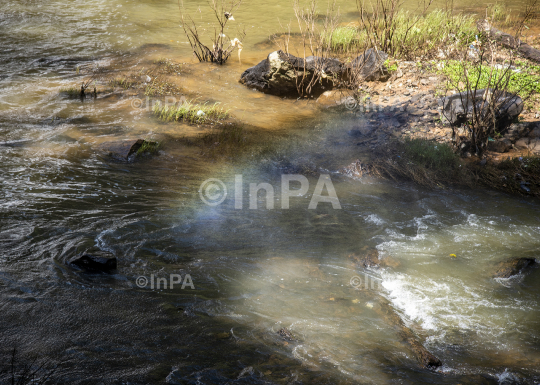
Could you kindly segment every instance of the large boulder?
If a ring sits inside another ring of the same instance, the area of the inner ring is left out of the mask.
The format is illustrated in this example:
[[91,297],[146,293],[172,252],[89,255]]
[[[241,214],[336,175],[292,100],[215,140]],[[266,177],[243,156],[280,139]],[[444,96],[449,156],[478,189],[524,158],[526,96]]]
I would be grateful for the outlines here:
[[[310,94],[318,96],[326,90],[332,89],[334,85],[333,80],[341,75],[342,69],[342,65],[340,61],[335,59],[329,59],[311,56],[304,59],[296,57],[279,50],[269,54],[267,58],[255,66],[248,69],[241,75],[240,82],[248,87],[253,88],[265,93],[281,96],[299,97],[298,89],[305,90],[307,86],[311,86]],[[313,81],[318,74],[321,74],[320,78]]]
[[360,81],[365,80],[370,81],[387,79],[390,75],[384,62],[389,58],[386,53],[372,49],[368,49],[351,63],[347,65],[342,64],[339,60],[335,59],[310,56],[304,59],[285,53],[281,50],[270,53],[267,58],[255,66],[248,69],[241,74],[240,83],[265,93],[280,96],[297,97],[301,94],[309,94],[316,97],[320,96],[323,92],[330,90],[338,83],[343,80],[348,81]]
[[443,114],[453,126],[459,126],[464,123],[471,120],[475,109],[483,116],[489,114],[490,103],[483,101],[487,98],[493,98],[496,102],[495,114],[496,124],[499,130],[506,129],[512,122],[523,111],[523,102],[521,98],[514,94],[502,91],[498,91],[494,92],[493,89],[481,89],[474,91],[457,93],[443,99]]
[[372,48],[370,48],[353,60],[352,63],[347,66],[345,73],[349,78],[360,80],[371,81],[386,80],[391,76],[385,64],[385,63],[389,56],[385,52],[376,50]]

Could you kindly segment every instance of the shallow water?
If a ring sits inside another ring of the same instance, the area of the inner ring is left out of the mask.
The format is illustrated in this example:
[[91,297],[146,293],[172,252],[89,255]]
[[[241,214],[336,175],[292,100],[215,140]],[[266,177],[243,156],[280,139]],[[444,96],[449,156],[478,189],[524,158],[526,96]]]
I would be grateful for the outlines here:
[[[0,218],[0,338],[3,354],[18,346],[23,361],[36,354],[63,363],[65,383],[257,383],[406,383],[481,383],[480,375],[488,383],[534,383],[540,381],[540,312],[538,268],[511,281],[490,278],[497,262],[515,256],[539,257],[540,205],[535,201],[484,191],[432,191],[405,184],[349,178],[336,171],[361,155],[346,133],[360,118],[320,112],[312,102],[283,100],[245,89],[236,82],[243,69],[261,60],[269,49],[260,43],[280,28],[276,18],[286,20],[292,16],[287,2],[244,4],[235,19],[253,21],[241,60],[220,68],[191,62],[182,77],[186,90],[226,104],[235,116],[258,128],[262,138],[270,133],[291,134],[300,144],[281,150],[281,159],[297,166],[307,165],[310,190],[304,198],[291,198],[291,210],[281,209],[281,172],[279,157],[264,155],[231,163],[206,161],[176,139],[202,130],[194,126],[156,123],[144,109],[134,109],[129,98],[117,95],[83,102],[58,97],[58,88],[79,83],[84,76],[75,71],[120,60],[149,62],[161,56],[190,61],[174,2],[97,2],[73,5],[64,1],[24,2],[5,3],[0,15],[1,72],[0,77]],[[95,149],[97,144],[115,138],[140,137],[168,139],[159,156],[130,164],[114,162]],[[439,372],[420,369],[411,350],[379,311],[387,299],[427,348],[444,362]],[[66,266],[65,262],[91,245],[112,252],[119,258],[119,269],[114,275],[82,274]],[[321,202],[316,210],[307,210],[319,173],[330,173],[342,210]],[[208,178],[222,179],[231,195],[220,205],[211,208],[200,201],[198,188]],[[165,277],[190,274],[195,288],[138,289],[136,277]],[[267,182],[276,188],[275,209],[264,210],[265,200],[259,197],[259,210],[249,209],[249,183]],[[363,271],[347,257],[366,248],[377,248],[390,267]],[[234,208],[235,174],[243,177],[243,210]],[[370,283],[367,291],[350,286],[354,276]],[[296,340],[287,342],[276,333],[285,326]]]

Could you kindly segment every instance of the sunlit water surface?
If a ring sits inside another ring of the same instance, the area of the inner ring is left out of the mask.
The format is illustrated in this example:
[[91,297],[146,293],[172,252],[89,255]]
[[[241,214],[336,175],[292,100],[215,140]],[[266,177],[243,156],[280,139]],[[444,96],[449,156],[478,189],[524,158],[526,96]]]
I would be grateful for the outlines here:
[[[68,382],[153,383],[308,383],[480,383],[479,375],[490,383],[532,383],[540,381],[540,269],[506,282],[491,279],[496,263],[513,256],[538,257],[540,233],[539,203],[495,193],[464,191],[426,191],[410,185],[351,178],[335,173],[355,154],[346,130],[354,123],[337,115],[322,115],[312,103],[287,101],[255,93],[236,83],[242,70],[262,59],[271,48],[263,42],[293,16],[288,1],[244,3],[235,18],[244,24],[248,33],[242,64],[233,61],[224,68],[192,64],[192,75],[185,78],[186,87],[228,105],[235,116],[267,131],[294,132],[306,143],[284,153],[290,161],[314,164],[319,172],[330,174],[343,209],[322,202],[315,211],[307,209],[318,175],[308,175],[311,189],[304,198],[291,198],[291,210],[281,209],[281,172],[276,161],[263,159],[231,165],[201,161],[197,153],[176,144],[174,139],[198,129],[186,125],[158,124],[146,111],[133,109],[128,98],[114,97],[83,103],[58,97],[58,88],[80,82],[75,67],[105,65],[134,52],[191,61],[175,2],[94,1],[90,3],[10,1],[0,10],[0,178],[2,182],[0,201],[0,338],[3,354],[15,346],[26,355],[36,354],[64,361]],[[94,149],[98,143],[115,138],[167,135],[170,142],[159,156],[130,164],[112,162]],[[419,368],[415,358],[394,327],[379,314],[388,299],[405,323],[444,364],[437,373]],[[72,271],[64,262],[91,245],[112,252],[119,258],[118,272],[112,275],[89,275]],[[190,275],[195,288],[155,290],[137,288],[136,277],[167,277],[171,274]],[[197,189],[206,178],[217,178],[225,182],[230,196],[218,207],[203,205]],[[259,196],[258,210],[249,209],[249,183],[270,183],[275,189],[274,209],[265,210],[265,200]],[[364,271],[347,257],[375,247],[391,267]],[[243,175],[243,209],[234,208],[235,175]],[[357,276],[375,285],[361,291],[349,283]],[[296,339],[287,342],[276,333],[285,326]],[[341,11],[350,19],[355,6],[344,4]],[[189,1],[187,8],[195,13],[200,5]],[[149,49],[145,44],[167,44]]]

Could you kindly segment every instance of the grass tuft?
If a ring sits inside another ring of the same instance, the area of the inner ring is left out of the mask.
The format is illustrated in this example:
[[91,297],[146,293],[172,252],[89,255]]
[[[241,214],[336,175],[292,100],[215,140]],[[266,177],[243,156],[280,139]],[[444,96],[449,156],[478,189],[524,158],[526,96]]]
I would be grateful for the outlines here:
[[154,105],[153,110],[153,114],[159,119],[166,122],[173,121],[182,121],[192,123],[205,123],[227,119],[229,112],[220,107],[220,103],[215,103],[211,105],[206,103],[202,104],[195,103],[192,101],[187,101],[178,106],[170,106],[162,105],[159,102]]
[[76,87],[68,87],[64,88],[61,88],[60,90],[60,94],[62,94],[68,97],[69,98],[79,98],[81,94],[81,92],[80,88]]
[[[436,142],[424,139],[411,139],[407,138],[403,141],[395,141],[391,142],[384,148],[380,148],[375,155],[374,160],[370,166],[373,174],[397,180],[403,179],[410,180],[420,185],[433,188],[438,187],[443,187],[452,184],[457,181],[464,181],[462,164],[458,155],[454,153],[450,145]],[[462,182],[466,184],[469,182]]]
[[179,75],[182,69],[182,64],[175,63],[170,60],[166,58],[158,58],[160,59],[154,61],[154,64],[156,64],[161,67],[166,73]]
[[109,81],[109,86],[114,87],[120,87],[126,89],[128,89],[132,87],[135,83],[133,81],[128,79],[124,77],[119,77],[121,78],[116,78]]
[[355,49],[365,42],[366,37],[364,32],[360,32],[359,29],[353,26],[341,26],[343,27],[338,27],[330,33],[326,31],[322,33],[325,42],[329,47],[333,51],[344,52],[348,52]]

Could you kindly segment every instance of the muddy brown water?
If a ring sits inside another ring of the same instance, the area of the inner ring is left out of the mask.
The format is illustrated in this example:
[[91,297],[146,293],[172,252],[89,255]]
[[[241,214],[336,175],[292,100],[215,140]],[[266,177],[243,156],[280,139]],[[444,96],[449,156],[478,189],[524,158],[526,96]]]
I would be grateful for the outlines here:
[[[349,132],[363,116],[321,111],[313,102],[284,100],[250,91],[237,82],[242,70],[260,61],[271,49],[263,42],[293,16],[288,1],[244,3],[234,18],[248,30],[240,65],[235,55],[225,67],[194,63],[180,26],[176,1],[98,1],[76,4],[60,1],[6,1],[0,13],[0,180],[0,345],[3,366],[12,347],[18,347],[21,366],[35,356],[52,360],[46,367],[60,361],[64,383],[278,384],[491,383],[534,383],[540,381],[540,268],[505,281],[490,278],[497,262],[515,256],[539,258],[540,210],[539,202],[485,191],[431,191],[406,184],[351,178],[336,172],[361,155]],[[83,102],[59,96],[59,88],[77,85],[85,78],[85,69],[124,62],[143,67],[162,57],[188,63],[178,82],[188,94],[223,103],[236,118],[258,129],[253,134],[272,149],[252,157],[239,154],[235,162],[212,161],[200,156],[200,150],[185,146],[180,138],[207,130],[193,125],[157,123],[144,108],[133,108],[133,97],[121,93]],[[96,149],[101,142],[126,138],[167,139],[159,156],[128,164],[111,161]],[[381,315],[381,304],[390,303],[407,327],[444,365],[435,372],[421,368],[398,330]],[[119,267],[115,275],[84,274],[67,267],[65,262],[87,247],[98,247],[117,255]],[[304,170],[311,187],[305,197],[291,199],[291,209],[281,209],[281,173]],[[330,174],[342,209],[323,202],[314,210],[307,210],[319,174]],[[222,180],[230,194],[220,206],[202,204],[198,189],[208,177]],[[361,252],[366,246],[397,262],[377,270],[362,270],[346,256]],[[137,277],[164,278],[171,274],[190,275],[194,286],[154,289],[137,287]],[[264,209],[265,201],[259,196],[257,209],[249,209],[249,183],[269,183],[276,192],[274,209]],[[243,209],[235,209],[234,196],[236,175],[243,175]],[[354,276],[372,284],[366,291],[350,286]],[[187,8],[201,18],[204,5],[188,1]],[[287,342],[277,332],[286,327],[296,339]],[[353,5],[341,4],[345,19],[352,18]],[[271,147],[289,134],[294,145]]]

